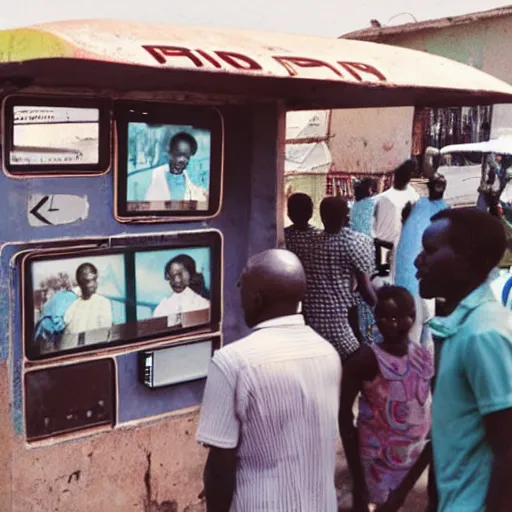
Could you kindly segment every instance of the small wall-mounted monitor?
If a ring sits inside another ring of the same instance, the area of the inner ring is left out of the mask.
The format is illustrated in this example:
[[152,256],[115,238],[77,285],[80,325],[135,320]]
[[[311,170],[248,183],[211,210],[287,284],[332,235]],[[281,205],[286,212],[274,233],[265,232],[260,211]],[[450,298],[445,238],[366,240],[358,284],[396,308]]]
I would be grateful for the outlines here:
[[168,218],[213,217],[220,208],[223,160],[223,121],[220,113],[212,107],[187,106],[162,103],[120,103],[116,104],[115,114],[118,141],[117,148],[117,187],[116,216],[121,220],[155,220]]
[[180,344],[139,353],[140,377],[142,383],[151,388],[157,388],[200,379],[207,378],[209,364],[214,350],[220,347],[220,336],[200,340],[193,340],[184,344]]
[[218,330],[221,316],[221,290],[222,258],[221,235],[216,231],[176,234],[168,241],[152,246],[141,247],[134,238],[133,245],[102,249],[62,249],[30,253],[22,258],[25,354],[30,359],[38,359],[80,351],[93,350],[106,346],[167,338],[174,339],[187,333]]
[[10,173],[30,176],[37,175],[66,175],[99,174],[108,170],[110,163],[110,112],[107,104],[103,100],[88,98],[17,95],[6,97],[3,106],[3,168]]

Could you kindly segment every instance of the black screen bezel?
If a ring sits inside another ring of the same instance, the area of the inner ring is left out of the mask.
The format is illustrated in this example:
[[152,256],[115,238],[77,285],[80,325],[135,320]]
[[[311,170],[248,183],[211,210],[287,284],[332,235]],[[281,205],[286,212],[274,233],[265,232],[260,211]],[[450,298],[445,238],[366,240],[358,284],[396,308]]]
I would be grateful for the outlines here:
[[[81,97],[69,97],[45,95],[12,95],[5,98],[3,105],[3,148],[2,155],[4,168],[8,173],[18,176],[65,176],[98,175],[103,174],[109,170],[111,165],[111,131],[110,112],[111,108],[110,101],[103,98]],[[10,164],[10,154],[13,148],[14,110],[18,106],[35,106],[81,108],[93,108],[99,110],[99,129],[98,164],[84,164],[58,163],[36,165],[30,164]]]
[[[222,114],[215,107],[166,103],[117,101],[114,108],[114,118],[116,123],[117,145],[116,188],[117,195],[115,207],[118,218],[123,220],[156,221],[179,218],[210,218],[216,215],[220,209],[223,166],[223,141],[224,135]],[[208,208],[203,210],[160,210],[132,211],[128,210],[127,192],[128,176],[128,124],[137,122],[167,125],[188,125],[209,130],[211,134],[211,152]]]
[[[37,361],[56,358],[84,352],[97,352],[105,348],[132,345],[155,340],[178,341],[184,337],[196,333],[218,332],[221,323],[222,301],[222,267],[223,263],[222,246],[222,238],[219,232],[215,231],[194,233],[179,233],[173,234],[173,239],[154,245],[142,245],[135,239],[133,243],[105,248],[90,248],[76,247],[57,248],[52,253],[37,251],[27,254],[23,259],[21,265],[23,285],[22,308],[22,320],[24,327],[24,354],[31,361]],[[171,328],[168,333],[162,332],[145,336],[82,346],[63,351],[41,354],[39,350],[35,350],[34,337],[35,330],[34,315],[34,303],[33,284],[31,268],[32,263],[39,261],[59,260],[85,256],[96,256],[144,252],[193,248],[206,247],[210,249],[211,262],[210,315],[210,322],[185,328]]]

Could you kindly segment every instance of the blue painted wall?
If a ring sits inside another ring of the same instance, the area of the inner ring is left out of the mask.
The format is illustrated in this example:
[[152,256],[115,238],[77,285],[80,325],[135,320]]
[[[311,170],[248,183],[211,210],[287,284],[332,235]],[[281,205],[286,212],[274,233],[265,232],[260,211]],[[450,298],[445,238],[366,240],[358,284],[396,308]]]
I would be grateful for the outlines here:
[[[139,225],[120,224],[113,218],[113,172],[101,177],[79,178],[41,178],[19,180],[0,175],[0,201],[3,217],[1,240],[2,244],[0,286],[0,335],[1,359],[9,358],[12,380],[12,414],[16,432],[22,433],[22,340],[20,306],[19,272],[11,263],[13,255],[27,246],[27,242],[53,239],[112,236],[124,234],[142,234],[196,229],[215,228],[221,231],[224,237],[224,279],[223,334],[226,344],[248,333],[243,321],[236,283],[248,256],[276,245],[276,165],[278,154],[279,108],[275,105],[252,107],[228,107],[222,109],[225,123],[225,152],[223,204],[221,213],[212,221],[165,224]],[[150,390],[138,382],[137,365],[137,352],[117,356],[119,397],[119,418],[121,422],[155,415],[200,403],[204,385],[202,381],[154,390]],[[27,216],[27,202],[30,195],[35,193],[48,194],[87,194],[90,205],[89,215],[86,220],[67,226],[29,227]]]

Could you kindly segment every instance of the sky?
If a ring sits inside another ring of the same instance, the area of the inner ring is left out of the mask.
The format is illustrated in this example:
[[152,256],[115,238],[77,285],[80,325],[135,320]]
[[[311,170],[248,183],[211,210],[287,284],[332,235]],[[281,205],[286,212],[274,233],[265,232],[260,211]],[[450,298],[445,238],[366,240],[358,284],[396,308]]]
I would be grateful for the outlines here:
[[44,22],[71,19],[90,19],[101,18],[135,20],[146,22],[158,22],[283,32],[336,37],[351,31],[369,27],[371,19],[378,19],[382,25],[394,25],[415,20],[409,15],[395,16],[408,11],[418,21],[458,15],[505,6],[512,1],[487,0],[485,4],[479,0],[363,0],[348,1],[334,0],[197,0],[193,2],[180,0],[20,0],[0,0],[0,29],[20,27]]

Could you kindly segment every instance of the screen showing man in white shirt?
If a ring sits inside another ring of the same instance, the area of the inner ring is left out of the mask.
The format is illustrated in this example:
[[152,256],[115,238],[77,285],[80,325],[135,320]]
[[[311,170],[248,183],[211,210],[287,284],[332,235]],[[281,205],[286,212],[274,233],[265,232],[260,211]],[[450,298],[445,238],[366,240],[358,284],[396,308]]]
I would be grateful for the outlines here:
[[131,302],[127,297],[125,256],[121,254],[85,255],[71,257],[67,254],[61,257],[39,258],[35,261],[28,262],[33,299],[31,304],[34,309],[33,324],[27,327],[33,334],[33,343],[29,345],[32,356],[36,358],[43,354],[71,350],[84,345],[93,345],[119,340],[121,331],[117,331],[116,340],[112,338],[114,331],[113,327],[125,324],[127,320],[126,305]]
[[97,293],[98,285],[98,270],[92,263],[83,263],[78,268],[76,272],[76,279],[79,289],[78,298],[67,310],[64,316],[64,323],[66,324],[65,333],[75,334],[102,328],[111,328],[113,323],[111,301]]
[[173,209],[207,210],[209,205],[210,170],[211,162],[211,134],[209,130],[196,128],[192,126],[166,125],[156,126],[144,123],[132,122],[128,124],[128,171],[127,206],[129,210],[141,210],[157,211]]

